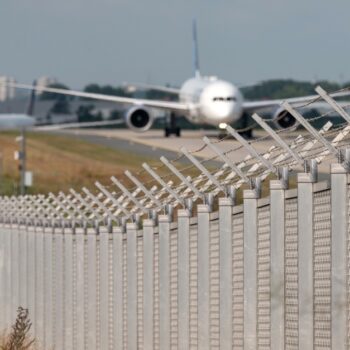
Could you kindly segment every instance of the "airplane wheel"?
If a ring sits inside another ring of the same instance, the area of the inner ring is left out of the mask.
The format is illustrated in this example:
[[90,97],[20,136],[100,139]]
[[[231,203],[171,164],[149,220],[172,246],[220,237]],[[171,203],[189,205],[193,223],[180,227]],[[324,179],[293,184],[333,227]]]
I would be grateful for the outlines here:
[[248,140],[253,138],[253,130],[251,129],[248,130],[241,133],[239,134],[246,139],[248,139]]
[[169,128],[165,128],[164,131],[164,135],[165,137],[169,137],[170,136],[170,132]]

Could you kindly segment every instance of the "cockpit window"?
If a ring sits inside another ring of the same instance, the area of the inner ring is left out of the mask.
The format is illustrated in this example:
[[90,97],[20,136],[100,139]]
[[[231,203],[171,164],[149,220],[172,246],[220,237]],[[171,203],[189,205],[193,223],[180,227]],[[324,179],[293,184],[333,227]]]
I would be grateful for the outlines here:
[[227,97],[214,97],[213,100],[214,102],[219,101],[236,101],[236,98],[234,96],[231,96]]

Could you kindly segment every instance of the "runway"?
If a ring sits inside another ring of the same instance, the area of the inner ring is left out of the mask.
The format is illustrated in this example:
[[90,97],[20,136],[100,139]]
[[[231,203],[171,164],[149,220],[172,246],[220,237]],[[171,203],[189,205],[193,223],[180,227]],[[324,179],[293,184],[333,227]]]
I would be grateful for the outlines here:
[[[183,146],[194,155],[198,158],[210,160],[205,163],[209,166],[220,166],[222,162],[210,148],[204,146],[203,137],[207,136],[215,146],[219,148],[224,152],[232,151],[226,155],[231,160],[236,163],[242,160],[248,153],[235,139],[231,138],[219,140],[217,136],[217,131],[209,130],[183,130],[180,138],[173,137],[165,138],[162,130],[150,130],[144,133],[136,133],[127,129],[77,129],[71,130],[58,131],[62,133],[94,143],[117,149],[142,155],[149,158],[154,158],[159,159],[162,155],[170,160],[178,158],[181,153],[179,149]],[[277,144],[261,130],[254,130],[255,137],[252,144],[256,151],[260,154],[267,152],[270,146]],[[300,131],[292,132],[287,135],[283,135],[284,140],[289,143],[296,138]],[[321,165],[320,172],[327,172],[330,165],[326,163]],[[179,162],[186,163],[190,162],[183,156]]]
[[[174,159],[181,153],[179,149],[183,146],[197,157],[204,159],[210,159],[214,157],[215,153],[207,147],[204,147],[203,137],[206,136],[224,152],[237,148],[239,144],[236,140],[230,139],[219,141],[217,137],[217,132],[212,130],[188,131],[184,130],[180,138],[173,137],[165,138],[162,130],[151,130],[144,133],[138,133],[125,129],[110,130],[96,129],[77,129],[73,130],[65,130],[59,132],[70,135],[95,143],[102,144],[109,147],[135,152],[150,157],[158,158],[162,155],[170,159]],[[266,151],[274,143],[269,139],[254,143],[254,146],[259,153]],[[247,153],[243,148],[228,154],[229,158],[236,162],[243,159]],[[260,133],[256,135],[259,138],[264,135]],[[218,158],[216,162],[220,162]]]

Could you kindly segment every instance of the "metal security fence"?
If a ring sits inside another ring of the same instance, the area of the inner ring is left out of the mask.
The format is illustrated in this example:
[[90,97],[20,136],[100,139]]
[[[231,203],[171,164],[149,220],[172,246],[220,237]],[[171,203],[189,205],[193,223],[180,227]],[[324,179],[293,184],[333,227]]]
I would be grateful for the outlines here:
[[[327,102],[345,118],[345,124],[331,130],[329,122],[320,130],[315,129],[290,106],[285,106],[309,132],[286,142],[285,134],[265,128],[275,142],[265,153],[257,153],[254,142],[243,140],[230,126],[227,131],[235,136],[248,154],[242,162],[233,162],[219,146],[205,138],[204,144],[214,149],[224,165],[211,172],[188,151],[183,148],[183,156],[187,157],[198,172],[197,176],[191,177],[167,160],[161,159],[172,175],[160,175],[154,167],[144,164],[144,170],[153,180],[142,182],[128,171],[126,175],[135,187],[126,186],[120,179],[112,178],[112,186],[97,184],[97,193],[85,189],[56,194],[0,198],[0,328],[6,330],[14,322],[17,306],[28,307],[33,326],[32,332],[43,349],[262,349],[347,349],[349,345],[349,277],[350,188],[349,115],[326,94]],[[317,166],[329,165],[327,181],[319,181]],[[269,175],[275,179],[269,180],[268,196],[261,197],[261,184]],[[242,203],[237,200],[237,191],[244,185]],[[296,188],[289,189],[290,179],[296,176]]]

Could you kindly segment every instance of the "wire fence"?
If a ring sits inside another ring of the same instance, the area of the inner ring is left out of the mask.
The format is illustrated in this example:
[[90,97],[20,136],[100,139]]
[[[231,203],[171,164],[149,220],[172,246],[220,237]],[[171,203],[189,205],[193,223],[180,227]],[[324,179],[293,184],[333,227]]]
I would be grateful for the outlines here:
[[[204,137],[202,148],[190,152],[183,147],[180,154],[192,164],[183,168],[178,167],[178,158],[171,160],[161,157],[163,171],[143,163],[143,170],[151,180],[141,181],[138,174],[124,172],[131,186],[113,176],[109,185],[96,183],[96,191],[71,189],[68,193],[0,197],[0,327],[6,329],[12,324],[18,306],[28,307],[33,325],[33,332],[41,347],[63,349],[341,349],[349,347],[348,248],[350,182],[348,176],[350,169],[350,117],[346,111],[349,107],[338,104],[323,90],[317,89],[321,97],[344,119],[344,123],[333,128],[329,120],[317,131],[311,123],[324,119],[329,113],[305,120],[294,106],[284,104],[285,109],[308,131],[292,138],[291,129],[277,131],[270,128],[271,121],[254,116],[254,120],[264,129],[273,142],[264,153],[257,152],[257,145],[266,141],[266,136],[249,142],[241,137],[238,131],[227,126],[227,133],[240,144],[226,151],[220,147],[222,140],[214,142]],[[206,166],[208,160],[199,160],[193,156],[208,146],[222,165],[213,170]],[[330,183],[318,181],[318,167],[330,166]],[[248,156],[235,163],[228,155],[244,148]],[[270,178],[268,198],[261,198],[262,183]],[[291,171],[297,174],[296,189],[289,189]],[[238,202],[237,191],[243,188],[243,202]]]

